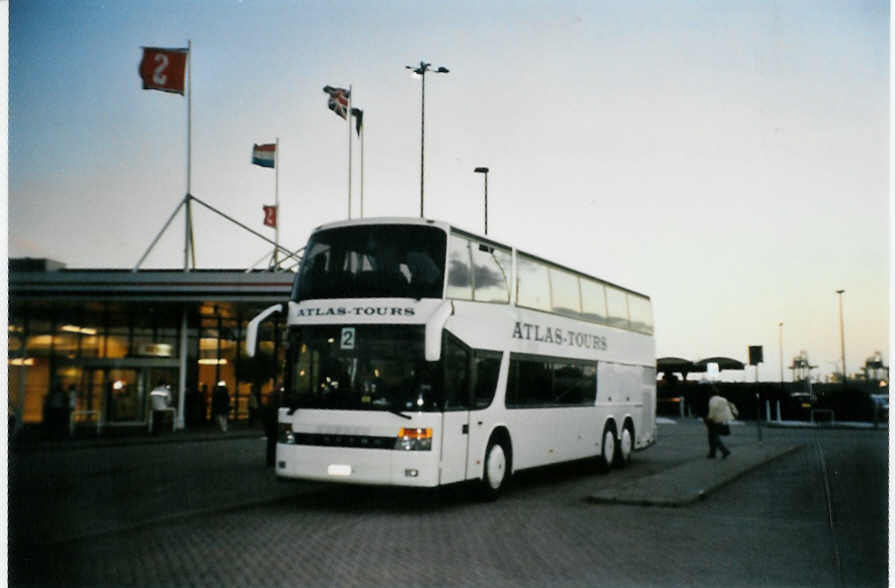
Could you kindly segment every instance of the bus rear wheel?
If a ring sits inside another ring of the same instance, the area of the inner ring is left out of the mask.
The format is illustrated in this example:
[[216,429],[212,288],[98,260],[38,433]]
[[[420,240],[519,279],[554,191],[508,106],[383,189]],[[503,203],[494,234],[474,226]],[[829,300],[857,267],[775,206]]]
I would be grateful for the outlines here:
[[602,439],[601,452],[599,460],[600,468],[604,471],[609,471],[615,459],[616,449],[616,434],[614,425],[610,422],[604,428]]
[[633,426],[629,420],[624,425],[618,441],[617,452],[615,458],[615,464],[620,467],[623,467],[630,463],[632,454],[634,441]]
[[489,443],[486,453],[484,467],[484,471],[481,486],[483,497],[488,500],[495,500],[500,494],[506,485],[508,477],[509,466],[508,453],[502,440],[492,439]]

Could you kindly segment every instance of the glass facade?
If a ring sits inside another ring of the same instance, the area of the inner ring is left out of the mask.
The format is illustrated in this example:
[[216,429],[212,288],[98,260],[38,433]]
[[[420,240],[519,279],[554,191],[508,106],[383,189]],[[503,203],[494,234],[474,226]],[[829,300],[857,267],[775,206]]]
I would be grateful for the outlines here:
[[[293,275],[284,276],[275,289],[258,287],[268,299],[255,302],[248,300],[204,302],[178,299],[187,287],[167,286],[162,300],[97,301],[64,294],[33,296],[22,295],[16,292],[16,275],[11,271],[8,337],[8,411],[26,426],[46,423],[46,402],[52,390],[63,390],[67,403],[67,413],[76,426],[106,427],[147,426],[150,390],[161,383],[170,386],[174,402],[188,429],[210,421],[211,392],[216,382],[224,382],[231,397],[231,419],[246,421],[281,383],[274,378],[285,359],[283,315],[275,315],[261,328],[257,356],[248,358],[243,340],[248,321],[269,304],[270,296],[286,301]],[[186,313],[186,383],[180,408],[181,329]],[[120,294],[118,286],[106,293],[110,298]],[[257,402],[249,401],[253,393]]]

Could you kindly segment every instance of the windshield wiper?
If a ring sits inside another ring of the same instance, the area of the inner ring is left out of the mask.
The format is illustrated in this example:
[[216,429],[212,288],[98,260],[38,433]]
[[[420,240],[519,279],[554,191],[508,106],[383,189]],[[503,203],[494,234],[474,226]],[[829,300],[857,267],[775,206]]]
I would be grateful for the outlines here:
[[412,419],[412,416],[393,408],[388,408],[387,411],[400,417],[407,419]]

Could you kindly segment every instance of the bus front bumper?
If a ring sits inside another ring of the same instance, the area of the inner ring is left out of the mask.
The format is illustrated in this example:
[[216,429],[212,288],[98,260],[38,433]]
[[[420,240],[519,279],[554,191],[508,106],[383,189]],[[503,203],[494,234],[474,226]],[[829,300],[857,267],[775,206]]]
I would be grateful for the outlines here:
[[433,487],[439,485],[438,456],[432,451],[413,451],[293,445],[278,442],[276,457],[276,473],[278,477],[285,478],[357,484],[407,486],[414,487]]

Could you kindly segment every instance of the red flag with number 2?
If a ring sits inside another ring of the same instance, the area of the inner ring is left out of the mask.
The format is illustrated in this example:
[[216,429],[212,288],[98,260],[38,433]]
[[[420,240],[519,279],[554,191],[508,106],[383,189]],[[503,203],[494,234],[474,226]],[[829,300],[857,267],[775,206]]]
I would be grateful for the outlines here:
[[139,74],[143,83],[143,89],[152,89],[181,94],[185,94],[185,78],[186,64],[188,53],[188,49],[169,49],[150,47],[143,47],[143,56],[139,68]]

